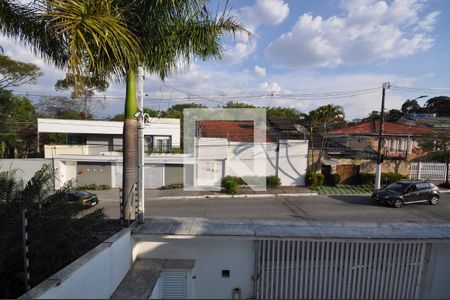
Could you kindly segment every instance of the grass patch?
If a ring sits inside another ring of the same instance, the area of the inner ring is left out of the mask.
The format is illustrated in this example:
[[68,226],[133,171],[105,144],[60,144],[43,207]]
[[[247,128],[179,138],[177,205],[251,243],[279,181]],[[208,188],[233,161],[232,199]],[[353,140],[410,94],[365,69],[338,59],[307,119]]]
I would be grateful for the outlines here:
[[321,186],[317,187],[317,192],[321,195],[335,195],[354,194],[356,195],[361,194],[373,193],[374,189],[373,185],[347,185],[339,184],[335,186]]

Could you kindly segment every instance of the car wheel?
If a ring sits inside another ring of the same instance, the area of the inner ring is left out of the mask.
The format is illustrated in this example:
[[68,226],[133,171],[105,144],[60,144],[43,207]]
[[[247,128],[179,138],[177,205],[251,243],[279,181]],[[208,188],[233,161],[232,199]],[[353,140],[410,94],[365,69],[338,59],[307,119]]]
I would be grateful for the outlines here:
[[432,205],[437,205],[439,202],[439,197],[435,195],[433,195],[430,200],[429,203]]
[[393,203],[393,207],[395,208],[399,208],[402,207],[403,203],[401,199],[395,199]]

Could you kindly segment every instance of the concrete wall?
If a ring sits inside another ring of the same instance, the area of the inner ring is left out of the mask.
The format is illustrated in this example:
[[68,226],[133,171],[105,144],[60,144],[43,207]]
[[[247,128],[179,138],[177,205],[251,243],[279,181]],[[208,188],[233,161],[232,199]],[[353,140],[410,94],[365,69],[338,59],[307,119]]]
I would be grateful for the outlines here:
[[16,169],[18,172],[17,174],[26,182],[30,180],[38,170],[40,170],[44,164],[52,164],[52,159],[0,159],[0,172]]
[[107,162],[101,163],[102,162],[97,163],[93,162],[77,162],[77,184],[78,186],[96,183],[98,185],[103,184],[110,185],[112,184],[111,167],[111,163]]
[[132,258],[131,229],[124,229],[116,234],[63,269],[38,285],[19,298],[23,299],[96,299],[108,299],[113,293],[132,265]]
[[[200,138],[197,143],[195,156],[197,160],[196,172],[198,184],[211,185],[220,181],[222,176],[262,176],[277,175],[281,180],[283,186],[301,186],[305,184],[305,178],[308,156],[308,140],[282,140],[278,143],[257,143],[229,142],[225,139],[215,138]],[[223,159],[224,162],[223,171],[221,162]]]
[[[253,241],[226,237],[196,237],[191,238],[185,237],[176,238],[153,237],[151,241],[137,240],[134,249],[138,258],[183,259],[191,259],[195,260],[195,264],[187,283],[192,289],[191,298],[208,299],[231,299],[233,288],[241,288],[241,298],[245,299],[252,296],[253,256]],[[222,278],[222,270],[230,270],[230,278]]]

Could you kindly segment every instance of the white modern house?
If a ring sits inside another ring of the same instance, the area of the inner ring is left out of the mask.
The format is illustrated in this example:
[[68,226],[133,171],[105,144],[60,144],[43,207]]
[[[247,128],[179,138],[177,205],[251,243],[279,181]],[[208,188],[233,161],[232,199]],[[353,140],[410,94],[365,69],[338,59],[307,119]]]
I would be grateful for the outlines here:
[[[45,145],[44,149],[45,153],[45,158],[52,158],[59,155],[101,155],[102,153],[114,151],[122,151],[122,146],[123,122],[119,121],[74,120],[52,119],[38,118],[38,136],[44,133],[55,133],[66,134],[67,139],[65,145]],[[180,119],[158,118],[151,118],[144,128],[144,134],[147,142],[146,147],[146,151],[168,152],[174,147],[180,147]]]

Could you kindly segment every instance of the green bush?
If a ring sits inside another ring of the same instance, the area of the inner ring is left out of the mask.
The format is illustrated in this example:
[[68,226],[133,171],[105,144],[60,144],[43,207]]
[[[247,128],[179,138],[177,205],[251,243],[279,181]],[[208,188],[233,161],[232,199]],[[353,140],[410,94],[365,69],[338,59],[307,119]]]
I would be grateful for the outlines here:
[[[407,176],[398,173],[390,172],[382,172],[381,175],[381,184],[384,185],[390,184],[399,180],[403,179],[407,179]],[[371,185],[375,184],[375,180],[376,176],[374,173],[359,173],[357,176],[357,182],[358,184],[367,185]]]
[[339,184],[341,177],[340,179],[340,175],[335,173],[336,174],[332,174],[328,177],[328,181],[327,179],[329,185],[332,186],[337,186],[335,185]]
[[323,174],[319,173],[313,174],[311,171],[307,170],[305,177],[305,182],[306,186],[309,186],[314,188],[320,186],[322,186],[324,183],[325,178]]
[[110,190],[111,188],[111,186],[106,184],[102,184],[98,185],[94,183],[95,184],[91,184],[81,185],[76,188],[78,190]]
[[111,186],[106,184],[100,184],[102,185],[98,185],[98,190],[110,190],[111,188]]
[[313,186],[315,182],[315,177],[313,173],[308,169],[306,172],[305,177],[305,185],[308,186]]
[[228,176],[226,177],[225,177],[223,181],[223,185],[225,189],[226,193],[234,195],[237,191],[238,185],[239,185],[237,181],[234,177]]
[[162,190],[177,189],[182,188],[184,187],[183,183],[173,183],[175,184],[171,184],[160,187],[159,189]]
[[91,184],[81,185],[76,188],[79,190],[97,190],[98,188],[97,184],[93,183],[95,184]]
[[375,182],[375,174],[373,173],[359,173],[357,176],[356,183],[362,185],[373,185]]
[[281,182],[280,178],[274,175],[270,176],[267,176],[266,179],[266,186],[272,188],[281,186]]
[[245,185],[245,183],[241,177],[235,176],[227,176],[223,178],[222,182],[222,186],[225,187],[224,182],[228,179],[232,179],[239,185]]
[[402,179],[407,179],[407,176],[397,173],[392,172],[388,172],[386,173],[382,173],[381,176],[381,183],[384,184],[390,184]]
[[325,179],[323,174],[319,173],[316,173],[315,176],[315,184],[316,188],[318,186],[322,186],[324,183],[324,179]]

